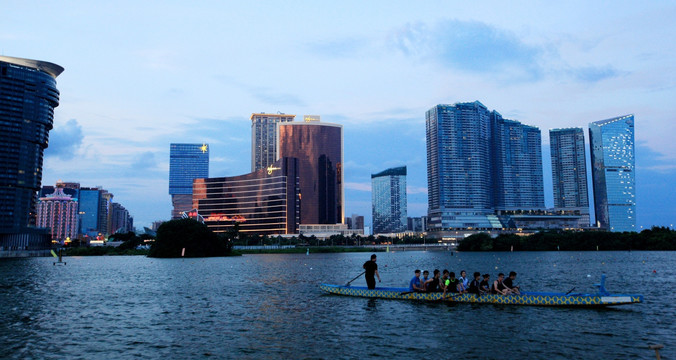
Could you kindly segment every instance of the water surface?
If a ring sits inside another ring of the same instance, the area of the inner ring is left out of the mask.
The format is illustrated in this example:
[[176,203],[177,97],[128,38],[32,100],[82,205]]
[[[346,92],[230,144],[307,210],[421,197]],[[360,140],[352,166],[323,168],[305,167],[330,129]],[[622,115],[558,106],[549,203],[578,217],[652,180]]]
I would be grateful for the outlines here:
[[[625,252],[454,253],[446,252],[412,252],[378,253],[378,262],[383,286],[406,286],[415,268],[490,273],[494,279],[498,272],[518,271],[517,281],[525,290],[565,292],[575,287],[577,292],[593,292],[602,272],[608,276],[606,287],[612,293],[637,293],[645,295],[645,303],[606,309],[547,308],[504,305],[449,304],[354,298],[323,294],[318,287],[319,282],[343,284],[361,272],[361,266],[370,253],[250,255],[240,257],[193,259],[154,259],[143,257],[66,257],[67,266],[54,266],[52,258],[6,259],[0,261],[0,358],[83,358],[163,358],[174,359],[201,358],[388,358],[492,359],[551,358],[654,359],[654,352],[647,349],[648,344],[664,343],[663,358],[676,358],[676,312],[673,304],[676,291],[676,252]],[[352,285],[365,285],[362,276]]]

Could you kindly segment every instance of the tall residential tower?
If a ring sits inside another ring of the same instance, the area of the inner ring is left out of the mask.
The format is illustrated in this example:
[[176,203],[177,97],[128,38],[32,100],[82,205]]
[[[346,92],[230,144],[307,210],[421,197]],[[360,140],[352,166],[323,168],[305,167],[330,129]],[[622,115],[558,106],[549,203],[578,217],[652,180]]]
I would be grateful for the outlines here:
[[407,204],[406,181],[407,170],[405,166],[388,169],[376,174],[371,174],[372,188],[372,204],[373,230],[374,234],[393,233],[404,232],[407,228]]
[[251,115],[252,139],[252,160],[251,171],[254,172],[262,168],[266,168],[278,160],[276,137],[276,127],[278,123],[293,122],[296,115],[278,114],[255,113]]
[[634,146],[634,115],[626,115],[605,120],[589,123],[589,129],[592,169],[592,179],[594,186],[594,201],[597,226],[610,231],[636,231],[635,167]]
[[562,129],[551,129],[549,133],[552,170],[554,208],[562,210],[572,210],[581,212],[580,227],[589,227],[589,206],[584,135],[583,128],[564,128]]

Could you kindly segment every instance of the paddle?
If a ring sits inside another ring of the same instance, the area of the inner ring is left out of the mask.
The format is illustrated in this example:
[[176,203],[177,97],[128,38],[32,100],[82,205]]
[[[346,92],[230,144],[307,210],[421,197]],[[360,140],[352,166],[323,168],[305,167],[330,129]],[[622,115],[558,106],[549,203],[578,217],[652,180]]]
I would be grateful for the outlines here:
[[365,274],[365,271],[361,273],[357,276],[348,282],[347,283],[345,286],[350,286],[351,282],[355,281],[357,279],[362,275]]
[[577,288],[575,287],[574,287],[568,291],[565,295],[567,295],[571,293],[573,293],[571,292]]

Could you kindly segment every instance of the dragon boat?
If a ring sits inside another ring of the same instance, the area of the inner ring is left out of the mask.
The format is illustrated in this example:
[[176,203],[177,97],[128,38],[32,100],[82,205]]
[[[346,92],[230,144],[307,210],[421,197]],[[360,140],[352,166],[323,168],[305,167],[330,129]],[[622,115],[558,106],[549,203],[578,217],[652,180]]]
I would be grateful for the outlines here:
[[486,294],[479,295],[450,293],[434,292],[429,293],[419,292],[412,292],[407,288],[386,287],[371,289],[364,287],[324,284],[320,284],[320,289],[330,294],[372,298],[429,301],[440,301],[456,303],[497,304],[542,306],[577,307],[601,307],[623,305],[643,302],[643,295],[611,294],[605,289],[605,275],[603,275],[600,284],[595,284],[599,291],[595,294],[573,293],[572,290],[567,293],[535,292],[521,292],[521,294],[502,295]]

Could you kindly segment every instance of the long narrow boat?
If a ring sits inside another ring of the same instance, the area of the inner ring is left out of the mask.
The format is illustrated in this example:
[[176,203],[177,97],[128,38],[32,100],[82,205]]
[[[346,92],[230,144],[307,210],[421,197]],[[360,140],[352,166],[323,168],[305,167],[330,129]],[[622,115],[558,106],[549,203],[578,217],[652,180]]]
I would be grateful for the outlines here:
[[483,295],[467,294],[459,294],[447,293],[445,297],[441,292],[426,293],[410,292],[408,288],[378,288],[371,290],[363,287],[321,284],[320,289],[331,294],[372,298],[431,301],[443,301],[459,303],[502,304],[544,306],[596,307],[622,305],[643,302],[643,295],[611,294],[606,291],[604,286],[605,280],[604,274],[600,284],[595,285],[600,289],[597,294],[572,293],[524,292],[518,295],[499,295],[487,294]]

